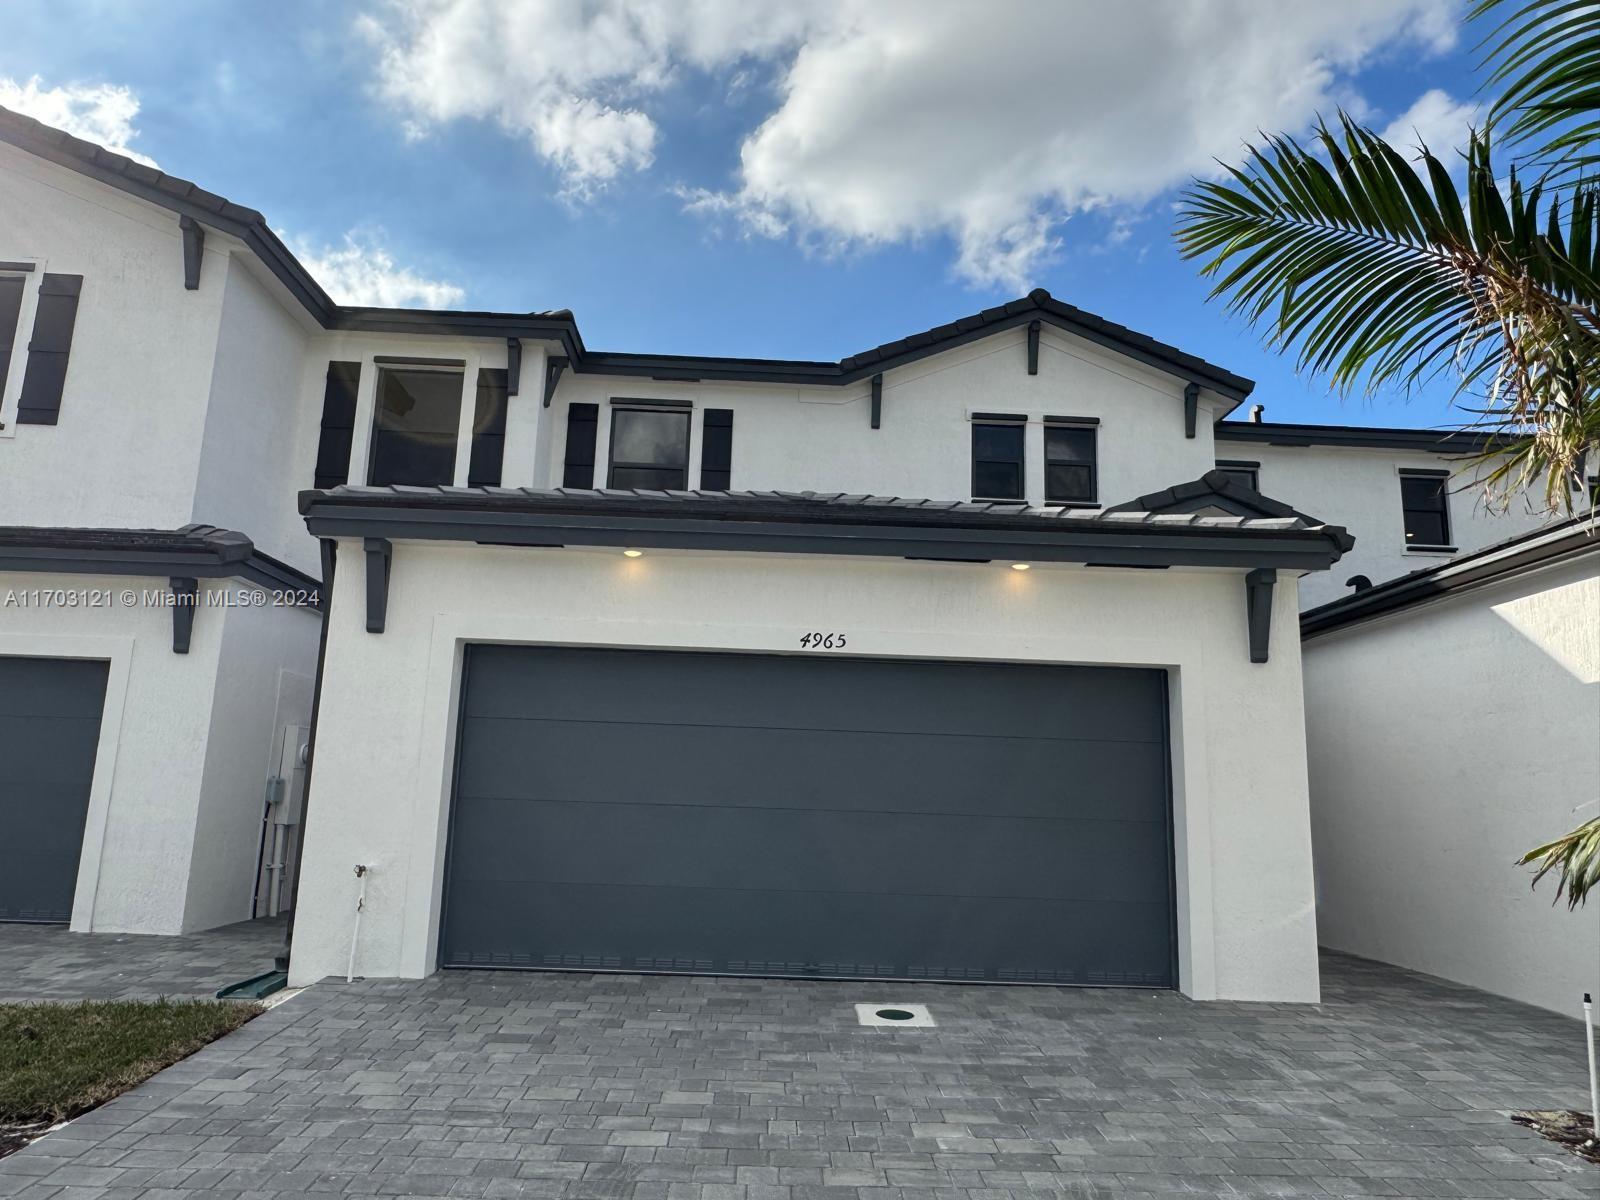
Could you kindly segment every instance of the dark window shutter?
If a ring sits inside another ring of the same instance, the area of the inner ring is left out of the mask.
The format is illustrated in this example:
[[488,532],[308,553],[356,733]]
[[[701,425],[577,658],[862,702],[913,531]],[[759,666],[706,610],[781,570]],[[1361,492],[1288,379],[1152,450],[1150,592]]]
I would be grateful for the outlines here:
[[45,273],[41,278],[36,310],[17,416],[18,424],[57,425],[83,276]]
[[360,362],[331,361],[328,366],[313,486],[318,489],[331,488],[347,483],[355,422],[356,401],[361,369]]
[[706,409],[703,414],[700,486],[702,490],[727,491],[731,482],[731,455],[733,411],[725,409]]
[[598,405],[591,403],[570,403],[568,408],[563,487],[588,489],[594,486],[595,453],[598,423]]
[[476,388],[476,404],[470,454],[468,486],[499,486],[502,480],[503,455],[509,375],[506,369],[480,368]]

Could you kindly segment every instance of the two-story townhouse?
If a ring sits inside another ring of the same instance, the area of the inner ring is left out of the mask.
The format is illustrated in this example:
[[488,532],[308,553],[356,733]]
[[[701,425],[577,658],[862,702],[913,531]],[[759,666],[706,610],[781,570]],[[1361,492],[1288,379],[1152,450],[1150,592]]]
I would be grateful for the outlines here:
[[[17,454],[0,515],[6,584],[63,588],[84,542],[118,546],[117,570],[317,586],[320,608],[0,612],[0,670],[101,662],[131,681],[100,702],[94,753],[49,787],[0,765],[0,802],[33,815],[70,794],[88,814],[76,875],[160,873],[173,894],[239,897],[141,927],[187,927],[244,914],[260,889],[265,785],[281,769],[284,728],[313,727],[303,861],[280,872],[297,885],[293,981],[345,971],[414,977],[451,965],[1170,986],[1197,997],[1315,999],[1316,948],[1297,614],[1302,586],[1352,550],[1346,530],[1261,494],[1294,490],[1238,475],[1247,455],[1227,439],[1251,381],[1041,293],[839,361],[776,361],[590,351],[569,311],[524,314],[363,309],[333,304],[254,212],[12,114],[0,114],[4,259],[84,276],[56,427],[19,426],[0,454],[40,434],[60,447]],[[238,653],[253,669],[317,681],[268,707],[229,661],[178,677],[239,612]],[[233,768],[227,788],[169,803],[163,766],[197,757]],[[70,460],[76,440],[112,474],[53,503],[45,462]],[[170,567],[177,543],[234,546],[206,571]],[[175,851],[93,834],[117,822],[161,827]],[[141,928],[91,895],[75,928]],[[36,355],[38,318],[19,307],[15,362]],[[119,443],[143,448],[125,476],[140,504],[120,504]],[[203,729],[186,742],[162,724],[169,710]],[[92,688],[69,715],[88,746]],[[228,855],[201,814],[227,811]],[[119,549],[139,537],[161,539],[164,557]],[[185,393],[149,371],[203,378]],[[175,483],[157,463],[189,463]],[[1332,494],[1324,516],[1356,506]]]

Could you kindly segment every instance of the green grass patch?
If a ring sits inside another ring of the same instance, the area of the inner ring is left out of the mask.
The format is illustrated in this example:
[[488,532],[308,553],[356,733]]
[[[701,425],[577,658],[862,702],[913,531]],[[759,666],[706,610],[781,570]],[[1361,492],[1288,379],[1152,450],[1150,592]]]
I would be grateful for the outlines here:
[[111,1099],[253,1018],[262,1008],[252,1004],[195,1000],[165,1001],[93,1001],[64,1005],[44,1004],[0,1005],[0,1123],[16,1124],[67,1119]]

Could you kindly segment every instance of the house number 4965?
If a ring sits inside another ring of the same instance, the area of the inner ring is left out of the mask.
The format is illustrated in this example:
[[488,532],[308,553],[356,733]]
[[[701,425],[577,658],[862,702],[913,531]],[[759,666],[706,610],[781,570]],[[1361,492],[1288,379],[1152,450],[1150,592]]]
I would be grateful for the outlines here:
[[800,647],[811,649],[840,649],[845,648],[847,641],[845,633],[827,632],[809,632],[802,635],[799,640]]

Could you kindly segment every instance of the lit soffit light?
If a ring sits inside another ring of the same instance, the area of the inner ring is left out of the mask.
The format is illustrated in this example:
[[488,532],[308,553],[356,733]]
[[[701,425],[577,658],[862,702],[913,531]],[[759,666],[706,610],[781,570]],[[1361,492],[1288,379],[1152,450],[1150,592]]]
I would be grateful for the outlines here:
[[632,548],[623,550],[623,556],[630,558],[637,558],[643,556],[643,551],[638,549],[633,549]]
[[1031,569],[1031,564],[1024,562],[1018,562],[1010,564],[1012,570],[1017,571],[1026,571]]

